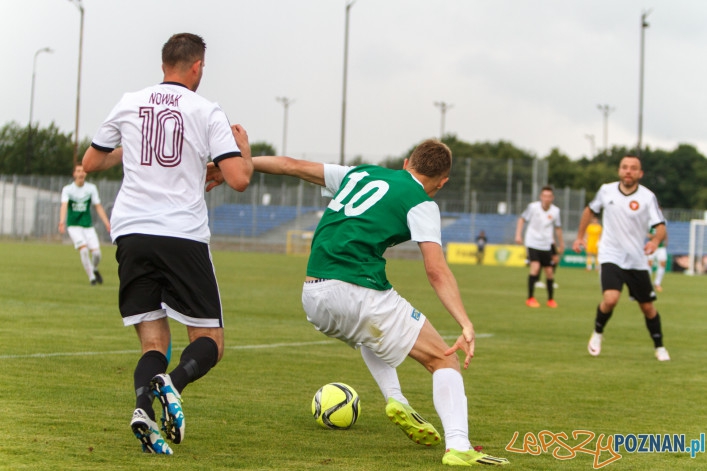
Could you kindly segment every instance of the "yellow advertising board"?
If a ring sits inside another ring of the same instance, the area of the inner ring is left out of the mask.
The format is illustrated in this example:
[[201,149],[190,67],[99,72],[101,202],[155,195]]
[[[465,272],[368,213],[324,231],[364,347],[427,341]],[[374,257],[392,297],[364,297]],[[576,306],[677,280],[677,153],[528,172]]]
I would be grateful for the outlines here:
[[[521,267],[526,266],[526,250],[524,246],[516,245],[496,245],[490,244],[486,246],[483,262],[484,265]],[[447,262],[450,264],[477,264],[477,245],[472,243],[447,243]]]

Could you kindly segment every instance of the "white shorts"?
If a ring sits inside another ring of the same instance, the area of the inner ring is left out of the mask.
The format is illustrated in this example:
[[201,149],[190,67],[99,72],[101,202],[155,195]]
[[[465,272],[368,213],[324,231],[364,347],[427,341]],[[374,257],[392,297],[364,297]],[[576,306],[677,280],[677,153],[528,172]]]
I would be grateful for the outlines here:
[[380,358],[392,367],[396,367],[404,361],[415,344],[426,317],[393,289],[382,291],[375,290],[337,280],[327,280],[313,283],[303,283],[302,302],[309,322],[327,336],[341,340],[353,348],[357,348],[363,345],[369,348]]
[[77,249],[82,246],[86,246],[91,250],[96,250],[100,248],[98,237],[95,228],[93,227],[70,226],[66,228],[69,235],[73,242],[75,248]]
[[665,247],[658,247],[654,253],[648,256],[649,262],[655,261],[662,262],[666,262],[667,260],[667,248]]

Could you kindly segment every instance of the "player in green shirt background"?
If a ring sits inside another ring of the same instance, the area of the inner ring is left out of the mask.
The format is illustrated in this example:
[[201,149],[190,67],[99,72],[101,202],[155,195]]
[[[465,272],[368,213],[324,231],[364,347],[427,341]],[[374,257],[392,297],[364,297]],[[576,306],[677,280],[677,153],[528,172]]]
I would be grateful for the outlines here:
[[88,276],[91,285],[102,284],[103,279],[97,267],[101,259],[100,243],[95,229],[92,223],[91,208],[93,204],[99,217],[105,225],[107,231],[110,232],[110,222],[100,201],[97,188],[94,184],[85,181],[86,173],[81,165],[76,165],[73,174],[74,181],[62,188],[60,215],[58,229],[61,234],[68,233],[75,247],[79,252],[82,265]]

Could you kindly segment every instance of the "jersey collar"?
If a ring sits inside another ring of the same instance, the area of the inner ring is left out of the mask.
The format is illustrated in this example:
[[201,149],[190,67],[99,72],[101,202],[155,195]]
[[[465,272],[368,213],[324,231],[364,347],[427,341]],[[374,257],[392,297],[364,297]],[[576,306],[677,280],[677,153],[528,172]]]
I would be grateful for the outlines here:
[[173,85],[180,86],[185,88],[189,88],[187,86],[183,84],[178,82],[166,81],[167,82],[162,82],[161,85]]

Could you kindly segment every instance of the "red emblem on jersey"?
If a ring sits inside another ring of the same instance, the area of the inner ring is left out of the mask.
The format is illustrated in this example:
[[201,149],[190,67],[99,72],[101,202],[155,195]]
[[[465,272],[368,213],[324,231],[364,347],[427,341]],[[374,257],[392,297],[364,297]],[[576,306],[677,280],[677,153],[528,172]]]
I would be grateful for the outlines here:
[[638,210],[640,206],[638,202],[634,200],[629,203],[629,205],[630,209],[634,211]]

